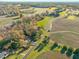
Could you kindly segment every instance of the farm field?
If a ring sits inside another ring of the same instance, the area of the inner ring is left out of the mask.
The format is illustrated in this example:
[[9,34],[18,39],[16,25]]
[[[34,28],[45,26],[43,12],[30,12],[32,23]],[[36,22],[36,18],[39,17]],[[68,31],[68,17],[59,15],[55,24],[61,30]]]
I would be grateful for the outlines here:
[[[74,20],[74,21],[64,18],[65,19],[60,19],[53,22],[52,25],[52,33],[51,38],[52,40],[57,42],[60,43],[67,45],[72,47],[77,48],[79,47],[78,45],[79,43],[79,38],[78,40],[79,36],[79,33],[78,35],[79,31],[79,20],[77,19]],[[57,33],[54,33],[55,32]]]

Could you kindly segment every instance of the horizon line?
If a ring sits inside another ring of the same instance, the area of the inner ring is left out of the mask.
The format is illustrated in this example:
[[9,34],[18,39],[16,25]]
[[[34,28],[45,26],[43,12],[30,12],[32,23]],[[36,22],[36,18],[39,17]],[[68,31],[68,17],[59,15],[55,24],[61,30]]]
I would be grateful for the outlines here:
[[0,1],[1,2],[75,2],[79,3],[79,1]]

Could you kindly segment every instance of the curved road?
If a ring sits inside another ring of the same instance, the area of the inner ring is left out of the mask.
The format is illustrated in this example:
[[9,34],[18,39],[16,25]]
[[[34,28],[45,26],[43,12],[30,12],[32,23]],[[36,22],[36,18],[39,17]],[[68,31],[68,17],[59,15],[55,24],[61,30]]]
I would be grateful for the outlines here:
[[52,32],[48,33],[51,35],[52,34],[63,33],[70,33],[74,34],[79,35],[79,32],[71,31],[54,31],[56,32]]

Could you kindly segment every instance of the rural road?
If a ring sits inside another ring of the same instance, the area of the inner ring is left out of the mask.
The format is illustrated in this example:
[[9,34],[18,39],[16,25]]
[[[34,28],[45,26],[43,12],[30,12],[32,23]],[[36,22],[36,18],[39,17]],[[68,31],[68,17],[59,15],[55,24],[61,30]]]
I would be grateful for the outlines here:
[[74,34],[79,35],[79,33],[78,32],[70,31],[56,31],[54,32],[50,32],[50,36],[52,34],[63,33],[70,33]]

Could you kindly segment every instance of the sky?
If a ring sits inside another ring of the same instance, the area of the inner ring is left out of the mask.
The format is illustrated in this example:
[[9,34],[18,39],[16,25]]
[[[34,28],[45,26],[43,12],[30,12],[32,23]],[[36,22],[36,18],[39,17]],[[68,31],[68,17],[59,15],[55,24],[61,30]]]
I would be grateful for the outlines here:
[[50,1],[55,2],[79,2],[79,0],[0,0],[0,1],[9,2],[52,2]]

